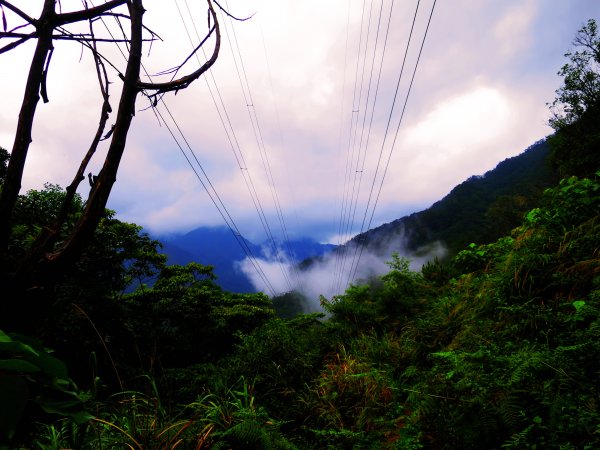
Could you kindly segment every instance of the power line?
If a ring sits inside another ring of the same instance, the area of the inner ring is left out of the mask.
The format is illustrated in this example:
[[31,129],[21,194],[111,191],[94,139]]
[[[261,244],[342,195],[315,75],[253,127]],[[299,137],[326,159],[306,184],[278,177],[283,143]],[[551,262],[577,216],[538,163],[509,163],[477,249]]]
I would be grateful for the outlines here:
[[[352,138],[352,151],[351,164],[348,177],[352,179],[352,187],[350,195],[348,199],[347,218],[345,220],[345,231],[346,239],[349,239],[352,234],[353,216],[356,210],[356,203],[358,200],[358,169],[360,162],[361,149],[359,144],[358,150],[356,147],[357,143],[358,128],[361,111],[364,111],[363,117],[366,117],[368,106],[368,98],[363,108],[362,104],[362,99],[364,87],[364,79],[367,62],[367,53],[369,46],[373,0],[370,1],[369,14],[367,21],[367,29],[363,55],[362,60],[361,79],[359,85],[359,93],[356,111],[356,122]],[[340,284],[346,267],[347,255],[346,247],[344,247],[343,255],[339,279]],[[362,131],[364,131],[364,121],[361,130],[361,140],[362,138]],[[376,42],[372,53],[376,53]],[[354,163],[354,156],[356,153],[356,166]],[[357,61],[361,59],[359,54]],[[369,93],[370,91],[370,82],[369,84]]]
[[[214,104],[226,134],[229,143],[234,155],[255,209],[259,217],[260,222],[268,237],[271,232],[253,181],[238,140],[228,112],[222,97],[212,70],[208,70],[212,80],[220,102],[221,106],[220,109],[207,78],[205,80]],[[191,44],[194,48],[194,44],[178,4],[176,1],[177,9]],[[190,10],[187,0],[185,0],[186,6],[197,37],[200,39],[198,30]],[[288,284],[288,288],[291,289],[289,282],[285,275],[284,267],[280,266],[285,280]],[[223,114],[221,112],[222,108]]]
[[[356,121],[358,124],[358,114],[360,105],[356,105],[357,85],[360,61],[360,54],[362,46],[363,32],[365,16],[365,7],[366,1],[363,0],[361,16],[361,26],[360,30],[355,73],[352,104],[352,108],[350,118],[350,126],[348,138],[348,146],[346,154],[346,168],[344,174],[344,185],[342,199],[342,205],[340,215],[338,233],[340,237],[340,245],[346,235],[346,221],[345,219],[349,205],[347,195],[349,188],[351,170],[353,158],[353,152],[351,155],[353,129],[355,130],[354,122],[355,114],[357,118]],[[345,255],[345,249],[343,246],[340,252],[336,252],[336,260],[334,274],[334,279],[338,281],[335,284],[339,286],[341,280]]]
[[[265,145],[261,128],[246,71],[236,34],[235,29],[230,18],[231,32],[239,60],[239,67],[235,57],[235,53],[227,26],[225,24],[225,33],[234,57],[234,63],[238,77],[246,103],[253,131],[263,166],[271,192],[276,211],[283,233],[283,239],[286,246],[290,248],[287,238],[287,229],[276,190],[274,179]],[[270,241],[274,255],[278,262],[283,276],[292,291],[292,286],[288,274],[285,269],[283,260],[276,242],[261,205],[261,210],[264,216],[266,225],[267,225],[265,230]]]
[[[209,196],[214,205],[239,244],[251,262],[253,266],[267,288],[275,295],[275,290],[246,242],[222,200],[199,161],[180,127],[161,96],[160,103],[164,106],[195,160],[206,179],[214,194],[212,194],[194,167],[192,162],[187,155],[171,129],[156,106],[152,108],[155,113],[165,125],[170,134],[194,173]],[[114,36],[102,16],[101,21],[111,37]],[[116,43],[118,50],[126,61],[128,59],[118,43]],[[141,66],[148,78],[152,78],[142,63]],[[124,32],[119,23],[120,29]]]
[[[404,102],[402,110],[391,146],[377,194],[373,207],[367,228],[370,229],[377,204],[379,200],[385,178],[387,173],[398,135],[400,127],[402,123],[408,101],[412,88],[416,73],[420,60],[426,39],[430,26],[437,0],[433,0],[433,1],[426,28],[422,39],[419,51],[411,78]],[[359,244],[361,248],[355,269],[355,272],[363,252],[365,246]],[[386,130],[386,137],[387,135],[387,128]],[[367,206],[367,212],[368,210],[368,204]]]
[[[358,203],[360,190],[365,167],[368,143],[376,103],[380,77],[383,65],[383,57],[385,54],[385,46],[387,43],[387,34],[382,53],[382,58],[380,62],[378,73],[379,74],[373,104],[371,109],[369,126],[367,134],[367,141],[364,147],[364,152],[362,149],[369,103],[371,92],[373,74],[373,70],[375,66],[375,59],[379,42],[379,34],[381,25],[381,21],[383,9],[383,1],[382,3],[379,12],[375,42],[373,50],[373,56],[371,62],[371,68],[369,76],[367,95],[364,108],[363,121],[361,128],[361,133],[358,150],[357,160],[357,164],[355,172],[355,180],[358,175],[358,183],[356,189],[356,195],[352,200],[352,214],[349,219],[350,229],[350,235],[352,234]],[[350,274],[352,270],[352,265],[351,263],[349,273]],[[366,63],[366,48],[365,50],[365,65]],[[361,161],[361,153],[362,155],[362,164]],[[389,29],[389,21],[388,23],[388,31]],[[346,283],[349,284],[350,280]]]
[[[281,148],[285,148],[279,112],[276,99],[271,70],[266,44],[262,27],[259,20],[259,25],[267,69],[269,77],[269,81],[275,112],[281,147]],[[296,286],[300,287],[300,277],[297,265],[298,259],[292,246],[285,221],[283,219],[283,212],[279,206],[278,210],[280,215],[283,233],[289,254],[291,258],[291,263],[290,267],[294,276],[296,282]],[[289,182],[289,176],[284,177],[288,182],[287,186],[294,200],[295,198],[294,192],[290,183]],[[296,226],[298,222],[297,213],[294,207],[294,216],[296,219]],[[284,168],[287,173],[287,164]],[[277,196],[277,202],[279,205],[279,200]]]
[[[394,0],[392,0],[390,6],[387,25],[380,62],[379,63],[379,68],[375,90],[374,98],[370,115],[370,118],[365,146],[364,156],[361,169],[361,182],[364,170],[367,151],[369,144],[374,115],[375,108],[377,101],[383,66],[387,45],[394,4]],[[353,266],[354,266],[357,254],[355,250],[350,268],[349,275],[353,273]],[[381,14],[383,6],[383,2],[382,1],[380,12],[378,28],[379,33],[379,26],[381,19]],[[364,219],[359,234],[363,232],[362,228],[364,225]],[[374,65],[375,55],[374,51],[372,65]],[[348,285],[354,277],[348,279]],[[364,122],[363,124],[363,130],[364,128]]]
[[[273,254],[277,260],[284,280],[287,284],[289,290],[292,290],[292,285],[280,254],[277,248],[273,234],[269,225],[267,217],[261,202],[249,169],[245,161],[244,156],[226,107],[217,84],[215,77],[211,70],[210,75],[219,99],[221,107],[218,105],[209,82],[205,79],[208,88],[227,136],[231,148],[234,154],[253,204],[271,247]],[[194,48],[194,44],[180,9],[176,1],[177,9],[191,44]],[[190,11],[188,2],[185,0],[186,7],[198,39],[200,39],[198,31],[193,16]],[[258,125],[258,117],[254,118],[249,110],[250,117],[257,142],[260,148],[255,121]],[[238,75],[242,88],[246,105],[252,105],[251,97],[246,95],[238,68]],[[226,36],[233,54],[233,49],[227,28],[226,22],[226,18],[223,20]],[[234,61],[237,70],[237,62],[234,56]],[[232,25],[233,32],[236,32]]]
[[[198,173],[171,129],[158,109],[157,112],[162,121],[165,125],[180,150],[214,205],[239,244],[249,259],[262,280],[273,295],[277,294],[275,290],[258,262],[256,257],[241,234],[238,228],[226,207],[207,174],[204,170],[196,155],[175,119],[163,99],[161,99],[161,103],[165,108],[197,164],[206,179],[207,185],[202,179]],[[208,184],[213,192],[212,195],[207,186]]]
[[[388,25],[380,60],[378,65],[376,86],[373,90],[373,75],[376,67],[375,60],[380,47],[380,35],[383,13],[383,2],[381,2],[376,19],[376,26],[372,48],[369,52],[370,45],[373,11],[373,3],[371,0],[364,50],[359,47],[359,56],[356,61],[362,60],[362,65],[358,103],[354,101],[353,112],[357,113],[355,128],[350,137],[352,141],[352,162],[347,171],[349,176],[353,181],[350,195],[347,199],[343,239],[349,240],[353,230],[365,168],[368,145],[372,125],[383,64],[390,21],[388,17]],[[348,248],[344,245],[336,254],[338,261],[336,276],[332,291],[339,291],[346,273],[346,265],[348,257]],[[368,82],[364,83],[368,63],[367,56],[371,52]],[[366,83],[367,93],[363,104],[363,93]],[[359,123],[361,119],[360,132],[360,138],[358,137]],[[372,100],[371,94],[374,89],[375,93]],[[367,120],[368,116],[370,120],[367,129]],[[393,1],[390,10],[390,15],[393,8]],[[356,95],[356,78],[355,80],[355,97]],[[365,130],[367,138],[365,142]]]

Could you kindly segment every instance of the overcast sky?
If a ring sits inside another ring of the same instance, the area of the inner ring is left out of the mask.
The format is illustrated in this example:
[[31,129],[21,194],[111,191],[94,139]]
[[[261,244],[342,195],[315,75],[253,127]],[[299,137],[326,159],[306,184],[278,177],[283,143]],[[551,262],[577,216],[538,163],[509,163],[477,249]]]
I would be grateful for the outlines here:
[[[220,56],[211,73],[184,91],[165,96],[166,104],[241,233],[258,242],[266,238],[257,210],[263,211],[273,235],[280,236],[282,228],[274,198],[278,203],[288,234],[337,243],[341,217],[355,218],[345,232],[351,234],[360,230],[370,194],[372,209],[388,157],[390,162],[372,220],[372,227],[428,207],[469,176],[484,173],[549,134],[547,106],[561,82],[557,74],[577,30],[590,18],[600,19],[599,0],[438,0],[400,128],[393,148],[392,144],[433,0],[421,1],[394,110],[392,104],[416,4],[415,0],[394,1],[390,28],[381,65],[391,1],[367,0],[225,0],[220,3],[238,18],[254,14],[250,20],[232,23],[220,15],[223,39]],[[223,220],[168,131],[140,96],[126,151],[109,204],[122,220],[134,222],[155,233],[184,232],[201,225],[225,225]],[[57,44],[48,76],[49,104],[39,104],[22,192],[49,182],[68,185],[94,133],[99,114],[99,93],[90,58],[75,42]],[[186,26],[194,42],[199,42],[194,27],[203,35],[206,31],[206,5],[202,1],[145,1],[147,25],[165,40],[154,44],[144,65],[151,74],[176,65],[191,48]],[[10,150],[29,62],[35,45],[31,42],[0,56],[0,145]],[[43,1],[15,2],[33,16],[38,16]],[[112,71],[111,101],[116,110],[121,84]],[[104,50],[120,68],[125,62],[115,47]],[[90,169],[97,173],[107,146],[102,146]],[[62,0],[63,10],[78,9],[82,2]],[[9,29],[20,22],[6,10]],[[90,186],[82,184],[80,191],[85,197]],[[169,113],[159,104],[160,113],[167,119]],[[188,65],[193,70],[199,64],[194,58]],[[207,42],[206,51],[211,53],[213,41]],[[168,118],[167,123],[175,133],[177,128]]]

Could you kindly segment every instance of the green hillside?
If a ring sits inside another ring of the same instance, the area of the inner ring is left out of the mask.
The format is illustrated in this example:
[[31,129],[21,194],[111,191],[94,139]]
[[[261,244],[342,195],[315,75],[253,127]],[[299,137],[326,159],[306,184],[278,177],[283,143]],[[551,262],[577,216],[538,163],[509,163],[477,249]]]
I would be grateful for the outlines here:
[[537,203],[544,189],[556,183],[557,179],[556,173],[550,164],[550,148],[545,140],[536,143],[519,155],[499,163],[496,168],[480,176],[473,176],[457,186],[446,196],[429,208],[375,228],[353,238],[348,245],[364,244],[369,250],[380,254],[389,249],[389,243],[394,241],[396,236],[403,235],[407,240],[407,249],[414,250],[440,240],[449,250],[451,256],[471,242],[488,243],[507,233],[521,222],[524,213]]

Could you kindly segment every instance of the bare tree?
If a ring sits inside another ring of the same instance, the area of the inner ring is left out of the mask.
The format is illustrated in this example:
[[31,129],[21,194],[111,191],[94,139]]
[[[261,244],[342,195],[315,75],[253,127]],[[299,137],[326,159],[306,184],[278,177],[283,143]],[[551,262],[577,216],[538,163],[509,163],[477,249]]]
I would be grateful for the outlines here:
[[[0,55],[34,38],[37,42],[29,71],[9,163],[0,199],[0,258],[3,263],[2,272],[10,272],[18,278],[35,272],[54,273],[66,264],[72,263],[82,253],[102,218],[125,149],[129,129],[136,110],[136,100],[140,93],[148,97],[155,107],[159,98],[167,92],[185,89],[211,67],[218,57],[221,40],[218,21],[212,0],[207,0],[209,29],[207,35],[182,64],[171,71],[173,79],[163,82],[141,82],[142,54],[143,43],[159,39],[158,35],[143,25],[144,0],[111,0],[97,6],[89,7],[86,0],[82,0],[84,9],[74,12],[57,12],[57,0],[44,0],[42,11],[38,19],[32,18],[11,1],[0,0],[4,31],[0,32],[0,38],[10,42],[0,48]],[[67,189],[67,196],[55,222],[42,231],[24,259],[16,267],[6,268],[11,228],[11,219],[20,190],[26,159],[32,139],[32,128],[39,98],[48,103],[46,80],[56,40],[65,40],[79,43],[91,52],[95,64],[98,81],[103,100],[97,130],[89,148]],[[101,170],[92,184],[83,213],[64,240],[58,246],[56,236],[65,223],[73,197],[84,176],[87,165],[95,152],[103,136],[110,139],[109,147]],[[107,66],[117,70],[123,85],[113,127],[106,133],[106,127],[112,110],[109,100],[109,81]],[[212,36],[216,39],[211,55],[201,67],[181,77],[176,76],[185,64]],[[127,49],[125,70],[122,71],[98,50],[98,43],[124,43]],[[121,37],[99,38],[94,31],[94,24],[100,20],[113,20],[118,23]],[[7,29],[5,10],[9,10],[22,20],[17,27]],[[69,32],[69,25],[84,22],[89,22],[89,33]],[[129,23],[129,29],[124,28],[123,23]]]

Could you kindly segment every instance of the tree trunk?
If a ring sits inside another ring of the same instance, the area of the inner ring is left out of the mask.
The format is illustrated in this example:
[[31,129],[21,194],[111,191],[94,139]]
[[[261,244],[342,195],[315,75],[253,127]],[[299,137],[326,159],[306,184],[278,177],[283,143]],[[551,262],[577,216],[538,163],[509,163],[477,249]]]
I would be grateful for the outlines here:
[[130,49],[125,76],[112,138],[103,167],[89,195],[85,210],[73,230],[60,248],[48,256],[46,262],[52,272],[74,261],[82,253],[93,234],[103,214],[113,185],[116,180],[117,171],[124,151],[128,134],[132,119],[135,114],[135,103],[138,92],[138,83],[141,64],[142,42],[142,18],[144,11],[142,0],[133,0],[129,5],[131,21],[131,36]]
[[38,36],[37,45],[32,59],[19,116],[15,138],[0,200],[0,261],[6,261],[6,255],[11,229],[11,216],[20,191],[22,177],[29,147],[32,140],[31,132],[42,85],[46,60],[53,47],[52,40],[53,27],[52,22],[55,15],[55,0],[45,0],[41,15],[36,25]]

